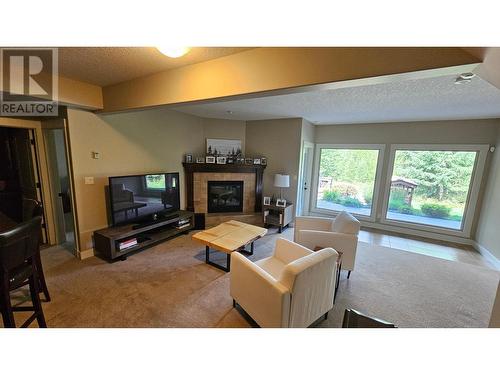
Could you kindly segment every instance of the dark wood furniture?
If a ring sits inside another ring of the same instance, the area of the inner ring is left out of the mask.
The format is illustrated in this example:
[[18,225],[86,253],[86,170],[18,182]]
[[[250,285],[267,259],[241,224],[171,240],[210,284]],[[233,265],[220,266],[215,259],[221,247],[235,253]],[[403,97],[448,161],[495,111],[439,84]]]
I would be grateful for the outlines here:
[[[36,319],[40,328],[44,328],[47,326],[39,297],[39,285],[38,272],[36,264],[36,255],[39,251],[39,247],[41,230],[41,217],[38,216],[28,221],[24,222],[5,232],[0,233],[0,308],[2,315],[4,327],[9,328],[16,328],[14,312],[21,311],[31,311],[35,312],[20,326],[23,328],[27,327]],[[32,306],[12,306],[10,299],[10,292],[26,284],[28,282],[32,302]]]
[[187,203],[187,210],[194,211],[194,200],[193,177],[193,173],[215,173],[219,172],[226,173],[255,173],[255,201],[254,212],[261,212],[262,208],[263,173],[266,166],[260,165],[228,164],[193,163],[183,163],[185,175],[185,180]]
[[[43,213],[43,208],[40,202],[32,199],[23,199],[23,218],[25,222],[37,216],[42,217]],[[51,299],[46,282],[43,270],[40,251],[40,247],[39,246],[36,254],[35,259],[40,283],[39,287],[39,291],[44,293],[45,301],[50,303]],[[11,219],[7,216],[0,212],[0,232],[6,231],[16,227],[18,223]]]
[[[40,201],[30,199],[25,199],[23,202],[23,208],[25,219],[26,220],[36,217],[42,218],[43,214],[43,207]],[[49,293],[44,274],[42,262],[41,257],[40,246],[35,256],[36,263],[40,284],[39,290],[44,294],[46,303],[51,301],[50,293]]]
[[279,207],[274,204],[268,205],[263,205],[263,219],[265,227],[272,226],[279,226],[279,234],[292,222],[293,218],[293,209],[294,207],[292,203],[286,203],[286,207]]
[[114,204],[113,211],[116,213],[120,212],[124,212],[125,218],[127,221],[128,219],[128,211],[130,210],[134,212],[135,212],[135,217],[139,217],[138,209],[144,207],[148,206],[147,205],[146,203],[134,202],[120,202]]
[[346,309],[344,315],[343,321],[342,328],[397,328],[397,326],[392,323],[373,317],[371,317],[353,309]]
[[[188,232],[194,228],[194,215],[192,212],[180,210],[173,213],[166,219],[139,226],[133,224],[111,227],[99,230],[94,233],[94,247],[96,255],[107,260],[114,260],[118,258],[122,260],[126,259],[131,253],[159,243],[179,234]],[[131,239],[136,239],[138,244],[123,250],[119,249],[121,243]],[[181,221],[187,221],[187,224],[179,225]]]

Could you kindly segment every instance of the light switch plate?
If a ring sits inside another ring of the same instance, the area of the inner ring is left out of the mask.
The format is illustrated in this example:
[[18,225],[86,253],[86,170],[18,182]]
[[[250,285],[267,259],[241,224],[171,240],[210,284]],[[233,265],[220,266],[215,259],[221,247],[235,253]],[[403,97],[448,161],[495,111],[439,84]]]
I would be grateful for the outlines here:
[[94,184],[94,177],[87,177],[83,178],[85,179],[85,184],[90,185]]

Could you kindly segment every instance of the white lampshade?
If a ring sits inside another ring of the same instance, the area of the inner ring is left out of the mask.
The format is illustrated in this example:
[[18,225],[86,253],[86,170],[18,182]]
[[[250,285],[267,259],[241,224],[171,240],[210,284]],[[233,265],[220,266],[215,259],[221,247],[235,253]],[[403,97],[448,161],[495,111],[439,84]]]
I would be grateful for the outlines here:
[[274,186],[277,187],[283,188],[287,188],[290,186],[289,183],[289,175],[276,174],[274,180]]

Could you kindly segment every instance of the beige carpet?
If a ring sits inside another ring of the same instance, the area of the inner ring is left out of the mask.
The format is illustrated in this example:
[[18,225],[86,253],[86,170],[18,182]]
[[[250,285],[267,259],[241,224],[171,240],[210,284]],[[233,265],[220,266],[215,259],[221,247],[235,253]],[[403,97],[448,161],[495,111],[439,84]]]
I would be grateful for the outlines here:
[[[111,263],[95,258],[79,261],[60,248],[52,248],[42,252],[44,266],[53,301],[43,305],[49,327],[249,327],[253,324],[240,310],[232,308],[232,300],[229,295],[229,275],[204,263],[204,247],[192,241],[189,236],[182,236],[129,257],[127,261]],[[350,307],[395,323],[400,327],[487,327],[499,276],[496,271],[472,265],[444,260],[383,247],[360,243],[357,258],[356,268],[349,281],[343,272],[336,304],[327,321],[319,322],[318,327],[340,327],[344,308]],[[254,260],[270,255],[278,234],[270,234],[256,242]],[[282,235],[288,238],[293,236],[292,230],[288,230]],[[18,292],[16,298],[21,299],[24,294]],[[223,262],[225,256],[217,257]]]

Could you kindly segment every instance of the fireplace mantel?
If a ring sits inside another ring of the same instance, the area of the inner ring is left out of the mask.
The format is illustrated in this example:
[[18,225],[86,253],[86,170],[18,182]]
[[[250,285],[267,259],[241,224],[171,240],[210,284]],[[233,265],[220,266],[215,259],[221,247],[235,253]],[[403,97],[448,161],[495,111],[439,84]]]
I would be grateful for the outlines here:
[[193,178],[193,173],[251,173],[255,174],[255,212],[260,212],[262,209],[262,199],[263,173],[266,166],[258,165],[228,164],[193,163],[183,163],[185,175],[185,181],[187,201],[186,209],[190,211],[194,211],[194,191],[193,187],[194,183]]

